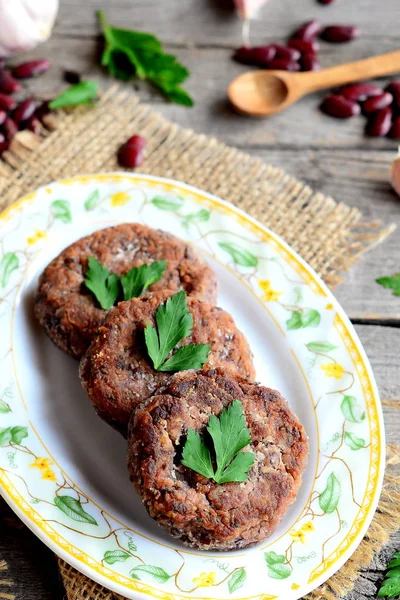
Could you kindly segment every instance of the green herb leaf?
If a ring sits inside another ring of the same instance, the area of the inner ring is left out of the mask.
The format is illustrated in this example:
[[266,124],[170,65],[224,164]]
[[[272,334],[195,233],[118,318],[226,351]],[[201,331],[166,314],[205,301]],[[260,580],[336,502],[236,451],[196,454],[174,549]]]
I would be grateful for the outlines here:
[[243,248],[239,245],[232,243],[221,243],[217,244],[225,251],[229,253],[235,263],[241,266],[248,267],[256,267],[258,264],[258,260],[256,256],[247,250]]
[[149,565],[139,565],[135,567],[130,571],[131,577],[135,579],[140,580],[139,574],[146,574],[159,583],[164,583],[168,581],[172,576],[167,573],[163,568],[155,566]]
[[58,96],[49,103],[49,108],[52,110],[73,106],[88,104],[92,103],[97,95],[99,86],[97,82],[89,81],[83,81],[77,84],[73,85]]
[[1,399],[0,400],[0,412],[1,414],[5,414],[12,411],[10,407],[6,402]]
[[63,495],[65,496],[56,496],[54,499],[54,504],[63,512],[70,518],[74,520],[79,522],[83,522],[95,525],[99,525],[98,524],[95,519],[88,513],[83,509],[81,504],[78,500],[71,496]]
[[10,427],[6,428],[0,429],[0,447],[8,446],[11,441],[12,441],[12,437],[11,428]]
[[196,431],[189,429],[182,456],[182,464],[191,469],[215,481],[219,484],[230,482],[239,482],[246,481],[248,472],[255,460],[254,454],[250,452],[241,453],[242,449],[249,444],[251,440],[249,431],[247,427],[242,404],[239,400],[235,400],[226,409],[222,411],[219,417],[212,415],[207,426],[207,430],[212,439],[216,458],[217,470],[214,472],[209,450]]
[[376,282],[385,288],[394,290],[393,291],[393,295],[398,296],[400,296],[400,273],[398,273],[392,276],[387,276],[380,278],[377,279]]
[[51,203],[52,214],[54,218],[60,220],[64,223],[72,223],[72,218],[69,201],[65,200],[56,200]]
[[11,430],[12,442],[16,444],[20,444],[23,439],[27,437],[28,437],[28,428],[25,426],[15,426],[11,428]]
[[228,581],[228,585],[229,593],[231,594],[242,587],[247,578],[247,574],[245,569],[242,567],[233,572],[232,575]]
[[339,502],[341,491],[341,486],[339,481],[336,477],[333,471],[328,477],[326,486],[324,490],[319,497],[319,504],[322,511],[328,514],[333,513],[337,508]]
[[388,566],[388,570],[382,585],[378,593],[378,597],[385,597],[394,598],[400,596],[400,552],[395,552],[391,561]]
[[144,264],[140,267],[135,267],[129,271],[126,275],[120,278],[124,294],[124,300],[129,300],[135,297],[140,297],[147,288],[161,279],[168,263],[164,260],[162,261],[155,261],[149,265]]
[[179,371],[191,369],[201,369],[203,365],[207,362],[209,353],[211,348],[209,344],[190,344],[180,347],[175,353],[160,366],[159,370],[164,372]]
[[106,564],[112,565],[118,562],[123,562],[131,557],[131,555],[125,551],[117,549],[116,550],[110,551],[105,551],[103,559]]
[[356,398],[352,396],[344,396],[341,405],[341,409],[344,416],[348,421],[355,423],[359,423],[365,420],[365,413],[361,407],[358,403]]
[[161,210],[174,211],[178,210],[182,207],[184,203],[184,199],[180,196],[173,196],[169,197],[159,196],[154,196],[151,201],[154,206]]
[[307,344],[306,345],[309,351],[316,353],[326,353],[334,350],[338,347],[333,345],[329,342],[319,341],[315,341],[317,342],[311,342]]
[[95,296],[102,308],[106,310],[110,309],[115,303],[119,295],[119,279],[117,275],[113,274],[92,256],[88,260],[88,265],[89,267],[84,282],[86,286]]
[[11,275],[14,270],[18,269],[19,265],[19,260],[16,254],[11,252],[6,252],[3,256],[0,262],[0,283],[3,288],[6,286]]
[[99,11],[98,15],[103,31],[105,39],[105,46],[101,61],[102,65],[108,69],[111,74],[123,80],[127,81],[134,76],[147,80],[157,87],[170,101],[187,106],[193,106],[193,101],[187,92],[180,87],[189,75],[189,71],[177,61],[176,57],[165,53],[159,40],[152,34],[121,29],[110,26],[103,11]]
[[345,432],[345,442],[350,448],[350,449],[355,451],[366,447],[365,443],[366,444],[364,439],[357,436],[353,433],[349,432]]
[[88,196],[84,204],[85,210],[88,211],[94,210],[100,203],[100,193],[98,189],[96,189]]
[[154,369],[166,371],[175,371],[201,367],[207,360],[209,346],[204,344],[183,346],[173,356],[166,360],[168,355],[182,339],[190,335],[193,325],[193,318],[187,306],[186,293],[181,291],[168,298],[166,302],[158,307],[155,317],[157,329],[147,323],[144,333],[148,353],[153,363]]

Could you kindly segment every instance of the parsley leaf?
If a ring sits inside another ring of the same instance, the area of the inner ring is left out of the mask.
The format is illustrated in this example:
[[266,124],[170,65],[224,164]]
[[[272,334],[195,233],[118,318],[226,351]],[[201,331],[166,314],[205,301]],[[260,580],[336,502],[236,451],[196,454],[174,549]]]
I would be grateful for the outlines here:
[[180,87],[189,75],[189,71],[177,61],[176,57],[165,53],[159,40],[152,34],[121,29],[113,27],[107,22],[104,12],[99,10],[98,15],[104,34],[105,46],[100,63],[114,76],[123,80],[127,81],[134,76],[147,80],[160,89],[170,101],[187,106],[193,106],[193,101],[187,92]]
[[88,265],[89,267],[84,282],[87,288],[94,294],[100,305],[103,309],[108,310],[114,305],[118,298],[119,294],[119,279],[117,275],[112,273],[92,256],[90,256],[88,260]]
[[120,279],[124,295],[124,300],[129,300],[135,297],[141,296],[148,287],[160,280],[167,266],[167,261],[155,261],[149,265],[144,264],[140,267],[135,267],[133,268],[123,276]]
[[394,290],[393,291],[393,295],[398,296],[400,296],[400,273],[398,273],[392,276],[388,276],[377,279],[376,282],[381,285],[385,288]]
[[91,104],[97,95],[99,86],[98,83],[89,80],[87,81],[83,81],[67,89],[49,103],[49,108],[53,110],[66,107],[87,104]]
[[241,452],[241,450],[251,442],[250,434],[247,426],[242,404],[239,400],[235,400],[217,417],[213,414],[209,420],[207,430],[213,440],[217,469],[214,471],[209,450],[196,431],[189,429],[187,438],[182,455],[182,464],[220,484],[230,482],[242,482],[247,480],[247,474],[254,462],[256,456],[251,452]]
[[201,367],[207,360],[207,356],[210,350],[209,345],[202,344],[198,345],[190,344],[179,349],[171,358],[166,361],[168,355],[182,339],[190,335],[193,325],[193,318],[187,306],[185,291],[179,291],[158,307],[155,317],[157,329],[147,323],[144,333],[148,353],[156,370],[175,371]]
[[388,567],[388,572],[387,572],[383,583],[378,593],[378,597],[387,597],[392,598],[400,596],[400,552],[393,553],[393,558]]

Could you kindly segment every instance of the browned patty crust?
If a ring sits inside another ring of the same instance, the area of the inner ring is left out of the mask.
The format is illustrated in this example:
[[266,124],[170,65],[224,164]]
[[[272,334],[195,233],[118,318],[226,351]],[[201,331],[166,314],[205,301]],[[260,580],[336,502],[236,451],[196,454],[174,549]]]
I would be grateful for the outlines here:
[[[188,371],[177,374],[144,405],[138,408],[130,422],[128,450],[128,467],[131,478],[148,512],[162,526],[185,544],[203,549],[226,550],[243,548],[260,542],[271,535],[294,500],[301,483],[301,477],[307,461],[308,443],[304,429],[279,392],[233,376],[219,369],[206,369],[201,372]],[[218,484],[182,465],[179,460],[189,427],[201,432],[207,425],[211,414],[217,415],[236,399],[242,402],[252,442],[244,451],[251,450],[257,457],[246,482]]]
[[[81,362],[80,369],[81,380],[98,414],[107,422],[126,436],[129,418],[138,405],[148,399],[160,385],[164,385],[173,374],[154,370],[145,345],[143,332],[147,322],[154,326],[156,309],[166,300],[166,293],[158,293],[146,298],[137,298],[121,303],[110,311]],[[251,353],[246,339],[237,328],[231,315],[211,304],[189,297],[186,302],[193,317],[193,326],[191,335],[184,339],[181,344],[210,344],[209,364],[219,366],[243,377],[253,379],[255,375]]]
[[128,223],[100,230],[75,242],[63,251],[48,265],[40,278],[35,307],[35,315],[48,335],[57,346],[75,358],[80,358],[85,352],[98,328],[102,324],[107,312],[101,308],[93,294],[83,285],[89,257],[93,256],[113,273],[124,276],[130,269],[159,260],[168,260],[167,267],[161,280],[151,286],[145,294],[165,290],[172,294],[183,289],[188,295],[212,302],[216,302],[217,282],[214,272],[196,253],[189,245],[166,232],[153,229],[137,223]]

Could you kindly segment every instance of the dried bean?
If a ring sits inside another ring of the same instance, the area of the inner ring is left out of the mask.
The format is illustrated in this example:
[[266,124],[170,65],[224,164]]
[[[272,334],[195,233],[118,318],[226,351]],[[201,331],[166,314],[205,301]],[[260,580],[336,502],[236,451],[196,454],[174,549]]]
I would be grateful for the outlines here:
[[9,94],[15,93],[21,91],[22,87],[20,83],[12,76],[10,72],[6,70],[2,70],[0,73],[0,91]]
[[7,141],[3,141],[5,142],[0,143],[0,156],[7,150],[9,146],[9,142]]
[[396,116],[393,120],[393,122],[388,134],[388,136],[392,138],[393,139],[400,139],[400,116]]
[[20,79],[29,78],[40,75],[48,70],[50,66],[50,61],[46,59],[39,59],[37,60],[29,61],[21,64],[14,67],[12,72],[14,76]]
[[236,61],[246,64],[256,66],[264,66],[267,62],[271,60],[275,57],[276,51],[274,47],[270,46],[262,46],[260,47],[242,47],[237,50],[236,51],[233,57]]
[[272,46],[276,51],[275,59],[287,59],[291,61],[296,61],[300,59],[301,53],[297,50],[293,48],[291,48],[278,44],[273,44]]
[[324,40],[333,43],[342,43],[352,41],[360,36],[360,30],[358,27],[349,25],[332,25],[324,28],[320,34],[320,37]]
[[11,141],[18,131],[18,127],[14,121],[14,120],[9,117],[5,120],[5,121],[2,127],[7,140]]
[[363,103],[362,108],[364,114],[370,114],[376,111],[387,107],[391,105],[393,101],[393,97],[391,93],[387,92],[382,92],[379,96],[375,96],[368,99]]
[[120,147],[118,154],[118,160],[120,165],[129,168],[134,168],[141,165],[144,159],[144,153],[146,145],[146,140],[142,137],[138,135],[134,135],[124,144]]
[[301,39],[295,38],[290,38],[287,45],[291,48],[297,49],[301,54],[305,54],[316,53],[318,52],[320,48],[318,42],[315,40],[311,40],[309,41]]
[[4,137],[3,133],[0,132],[0,145],[6,141],[5,139],[5,135]]
[[49,114],[51,112],[49,108],[49,102],[45,101],[36,109],[35,113],[34,113],[37,118],[41,122],[43,123],[43,118]]
[[300,70],[300,66],[299,63],[289,59],[285,59],[281,58],[282,59],[275,59],[266,64],[266,68],[270,70],[281,70],[295,72]]
[[5,121],[7,117],[7,115],[6,111],[2,110],[0,110],[0,125],[2,125]]
[[303,71],[317,71],[321,70],[321,66],[315,54],[303,54],[300,59],[300,64],[302,72]]
[[338,95],[330,95],[324,99],[320,107],[321,110],[325,113],[336,118],[345,119],[358,115],[361,111],[360,107],[357,103]]
[[319,3],[325,5],[331,4],[331,3],[335,1],[336,0],[318,0]]
[[320,33],[321,29],[321,25],[319,21],[315,20],[312,20],[305,23],[300,27],[294,31],[291,37],[294,38],[298,38],[307,41],[312,41]]
[[377,85],[373,83],[361,83],[359,84],[350,85],[346,87],[341,89],[339,93],[343,96],[351,100],[358,101],[363,101],[370,97],[382,95],[382,89]]
[[40,122],[34,114],[30,118],[20,124],[22,129],[27,129],[39,135],[42,131],[42,127]]
[[16,108],[17,104],[16,100],[12,97],[4,93],[0,93],[0,109],[3,110],[8,111],[12,110]]
[[32,98],[27,98],[22,102],[18,105],[13,114],[14,121],[18,124],[23,121],[25,121],[31,117],[35,111],[36,107],[36,101]]
[[391,108],[387,107],[372,114],[367,124],[366,129],[366,135],[373,137],[382,137],[387,135],[391,128],[392,124],[392,120],[393,112]]
[[385,89],[385,91],[391,93],[393,97],[394,101],[393,100],[393,105],[396,111],[400,111],[400,81],[392,81]]

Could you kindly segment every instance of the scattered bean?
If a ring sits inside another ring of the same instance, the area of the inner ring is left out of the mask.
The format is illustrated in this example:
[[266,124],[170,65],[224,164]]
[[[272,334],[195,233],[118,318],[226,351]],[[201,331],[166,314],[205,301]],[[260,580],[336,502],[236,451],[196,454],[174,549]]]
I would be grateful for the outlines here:
[[322,103],[320,107],[323,112],[327,114],[336,118],[345,119],[358,115],[361,111],[360,107],[357,103],[342,96],[336,95],[333,94],[325,98]]
[[2,110],[0,110],[0,125],[2,125],[5,121],[7,117],[7,115],[6,111]]
[[314,54],[318,52],[320,48],[318,42],[315,40],[311,40],[309,41],[301,39],[295,38],[291,38],[288,42],[288,47],[296,49],[302,54],[308,53],[306,54],[314,53]]
[[5,139],[5,135],[4,137],[3,133],[0,132],[0,145],[6,141]]
[[18,127],[12,118],[8,117],[2,126],[3,131],[7,140],[11,141],[18,131]]
[[271,60],[275,57],[276,51],[272,46],[262,46],[258,47],[242,47],[237,50],[234,55],[234,59],[239,62],[250,65],[257,66],[265,66],[266,63]]
[[29,78],[40,75],[48,70],[50,66],[50,61],[46,59],[39,59],[37,60],[29,61],[21,64],[14,67],[12,72],[14,76],[20,79]]
[[18,126],[22,121],[25,121],[31,117],[35,111],[36,107],[36,101],[32,98],[27,98],[22,102],[18,105],[13,114],[13,119]]
[[400,110],[400,81],[394,81],[387,85],[387,86],[384,91],[391,93],[393,97],[393,104],[396,110]]
[[318,0],[319,3],[325,5],[327,5],[332,3],[336,0]]
[[40,122],[35,115],[33,115],[21,124],[23,127],[39,135],[42,131],[42,127]]
[[333,25],[324,28],[320,33],[320,37],[324,40],[333,43],[343,43],[351,41],[359,37],[361,32],[359,28],[355,26],[347,25]]
[[364,102],[362,106],[362,111],[363,109],[364,114],[370,114],[376,111],[387,107],[391,105],[393,101],[393,97],[391,93],[387,92],[383,92],[378,96],[371,97]]
[[271,61],[265,67],[270,70],[281,70],[295,72],[300,70],[300,66],[299,63],[289,59],[278,58]]
[[0,143],[0,156],[7,150],[9,146],[9,142],[7,141],[3,141],[5,142]]
[[3,110],[8,111],[13,110],[16,108],[17,104],[16,100],[13,97],[6,94],[0,92],[0,109]]
[[298,38],[306,41],[310,41],[314,40],[316,36],[320,33],[321,29],[321,25],[319,21],[315,20],[312,20],[305,23],[300,27],[294,31],[291,37],[294,38]]
[[22,87],[20,83],[12,76],[10,72],[6,70],[2,70],[0,73],[0,91],[9,94],[15,93],[21,91]]
[[370,118],[367,124],[366,128],[366,132],[368,136],[375,137],[381,137],[386,136],[389,132],[392,126],[392,120],[393,112],[391,108],[387,107],[373,113]]
[[121,146],[118,153],[118,160],[120,165],[124,167],[130,168],[134,168],[141,165],[144,159],[144,153],[146,145],[146,141],[143,137],[138,135],[135,135],[128,139],[126,143]]
[[302,72],[303,71],[317,71],[321,70],[321,66],[316,55],[312,54],[303,54],[300,59],[300,64]]
[[362,83],[351,85],[341,89],[339,93],[343,96],[351,100],[358,101],[363,101],[370,97],[382,95],[382,89],[377,85],[373,83],[369,83],[365,82],[367,83]]
[[297,49],[291,48],[278,44],[272,44],[272,46],[276,51],[275,59],[288,59],[292,61],[296,61],[300,59],[301,54]]

